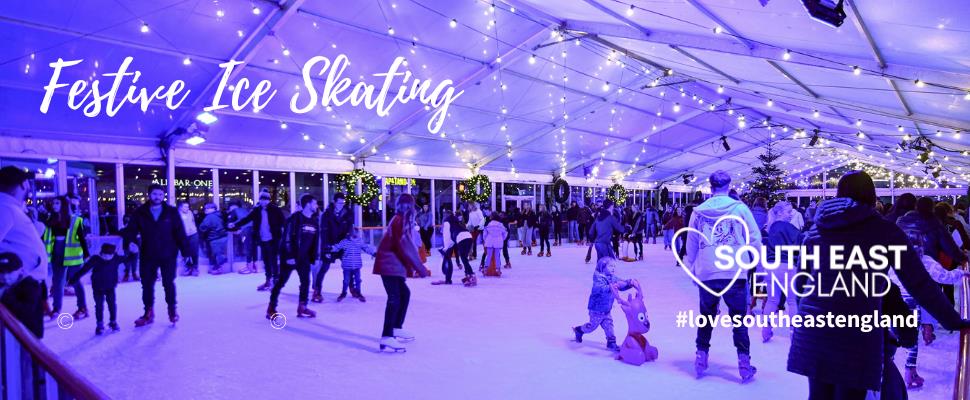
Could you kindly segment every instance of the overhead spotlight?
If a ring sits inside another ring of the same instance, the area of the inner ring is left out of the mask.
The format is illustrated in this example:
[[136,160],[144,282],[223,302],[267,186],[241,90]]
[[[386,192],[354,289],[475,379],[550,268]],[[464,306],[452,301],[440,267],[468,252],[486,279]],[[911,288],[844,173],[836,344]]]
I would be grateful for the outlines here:
[[783,60],[790,60],[791,56],[791,54],[790,50],[786,49],[782,56]]
[[772,99],[768,99],[766,103],[767,106],[769,107],[773,107],[774,104]]
[[721,139],[722,145],[726,152],[731,150],[731,148],[728,142],[727,143],[727,138],[724,136],[722,136]]
[[204,112],[202,113],[201,113],[196,116],[196,120],[203,123],[203,124],[210,125],[216,122],[219,119],[213,114],[208,112]]
[[802,4],[806,9],[811,17],[817,21],[836,27],[840,27],[843,23],[847,15],[844,10],[844,0],[802,0]]
[[814,129],[813,131],[813,135],[809,143],[809,147],[813,147],[818,143],[819,139],[819,129]]
[[861,75],[861,68],[857,66],[853,66],[852,69],[853,74],[857,76],[860,75]]
[[387,33],[390,35],[394,35],[395,33],[395,31],[393,27],[388,27]]
[[255,15],[259,15],[261,14],[261,10],[259,7],[253,6],[252,11],[253,14]]
[[458,24],[457,20],[455,19],[451,19],[450,23],[449,21],[449,26],[452,28],[456,28]]
[[965,100],[970,101],[970,91],[968,91],[963,98]]
[[861,139],[865,139],[866,138],[865,134],[861,131],[860,130],[857,134],[857,137]]
[[672,76],[674,73],[673,69],[669,69],[668,67],[665,72],[667,76]]
[[673,107],[673,111],[676,112],[680,112],[681,107],[679,103],[675,103]]
[[626,15],[629,16],[633,16],[635,8],[634,5],[631,4],[629,8],[626,11]]
[[151,30],[146,22],[143,22],[140,28],[140,32],[143,33],[147,33]]
[[206,140],[202,132],[196,131],[187,139],[185,140],[187,144],[195,146],[205,142]]
[[721,34],[723,32],[723,28],[720,26],[715,26],[714,31],[715,34]]
[[535,64],[536,62],[536,55],[531,55],[529,59],[529,64]]
[[919,79],[916,79],[914,82],[917,87],[921,88],[925,86],[925,83]]
[[818,110],[814,110],[813,113],[813,117],[815,118],[819,118],[820,116],[820,112]]
[[719,85],[716,92],[720,94],[724,92],[724,88],[723,85]]
[[857,119],[855,123],[855,124],[857,127],[862,126],[862,121],[861,119]]

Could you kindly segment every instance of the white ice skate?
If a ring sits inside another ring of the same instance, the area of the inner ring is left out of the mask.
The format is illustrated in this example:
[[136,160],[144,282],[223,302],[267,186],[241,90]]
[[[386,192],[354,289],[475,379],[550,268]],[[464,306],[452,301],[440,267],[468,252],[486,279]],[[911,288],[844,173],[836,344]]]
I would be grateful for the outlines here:
[[415,336],[409,332],[402,329],[394,329],[393,334],[394,338],[401,342],[409,342],[415,340]]
[[388,349],[396,353],[399,352],[406,352],[405,346],[401,343],[394,337],[382,337],[380,340],[380,349],[382,352]]

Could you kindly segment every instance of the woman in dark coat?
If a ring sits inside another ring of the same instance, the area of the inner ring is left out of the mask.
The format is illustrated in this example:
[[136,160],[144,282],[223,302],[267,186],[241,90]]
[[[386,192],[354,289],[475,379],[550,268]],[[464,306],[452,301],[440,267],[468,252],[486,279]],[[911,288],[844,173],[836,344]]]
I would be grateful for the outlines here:
[[413,242],[412,236],[415,226],[415,206],[413,197],[408,194],[403,194],[398,197],[395,207],[395,215],[390,222],[376,252],[373,273],[380,276],[387,295],[387,301],[380,347],[381,351],[388,348],[396,352],[406,351],[402,341],[406,342],[414,339],[413,335],[402,329],[409,303],[410,292],[405,282],[408,271],[414,271],[418,277],[430,276],[429,272],[420,261],[417,244]]
[[[837,315],[870,315],[883,309],[883,298],[860,293],[850,297],[844,291],[832,290],[833,283],[840,274],[844,282],[860,281],[881,283],[882,279],[869,279],[871,274],[889,272],[857,268],[842,270],[831,268],[830,249],[835,246],[843,246],[845,253],[857,246],[867,251],[873,246],[908,245],[908,237],[894,224],[882,218],[874,209],[876,198],[874,184],[868,175],[860,171],[851,171],[839,180],[836,198],[824,201],[818,206],[813,229],[806,234],[804,246],[819,246],[819,269],[807,269],[817,287],[799,300],[798,313],[802,318],[825,318],[828,312]],[[868,390],[880,390],[883,378],[885,328],[875,328],[865,333],[858,327],[816,327],[794,328],[787,367],[788,371],[809,377],[809,399],[865,399]],[[969,326],[968,321],[962,321],[929,275],[915,252],[903,250],[900,263],[894,271],[899,280],[914,298],[947,329],[958,329]],[[880,293],[886,287],[875,287],[871,292]]]

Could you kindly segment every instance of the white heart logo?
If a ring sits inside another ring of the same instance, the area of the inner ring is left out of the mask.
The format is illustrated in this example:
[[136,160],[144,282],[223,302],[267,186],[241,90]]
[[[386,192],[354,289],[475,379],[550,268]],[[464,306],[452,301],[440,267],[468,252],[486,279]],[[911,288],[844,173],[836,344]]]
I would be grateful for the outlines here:
[[[691,277],[694,282],[714,296],[720,297],[730,289],[738,279],[742,271],[742,268],[737,268],[736,272],[730,283],[722,290],[717,292],[713,290],[698,279],[694,273],[685,265],[680,257],[679,252],[672,250],[675,258],[684,271]],[[735,220],[739,222],[744,229],[745,235],[745,243],[750,245],[750,233],[746,222],[740,217],[733,215],[725,215],[716,220],[712,227],[712,234],[716,229],[717,225],[726,220]],[[677,243],[678,236],[686,232],[692,232],[697,234],[704,238],[709,244],[712,241],[702,232],[690,227],[685,227],[678,230],[674,235],[672,239],[673,243]]]

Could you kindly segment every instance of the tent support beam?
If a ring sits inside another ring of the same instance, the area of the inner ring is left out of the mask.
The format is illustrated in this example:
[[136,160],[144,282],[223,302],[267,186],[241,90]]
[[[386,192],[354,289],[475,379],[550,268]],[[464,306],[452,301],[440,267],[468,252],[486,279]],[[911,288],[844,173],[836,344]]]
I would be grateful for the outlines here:
[[679,47],[674,45],[670,45],[669,47],[691,60],[700,65],[711,71],[716,73],[727,79],[735,84],[741,84],[740,80],[724,72],[701,59],[697,57],[685,50]]
[[696,0],[685,0],[685,1],[714,22],[724,30],[731,34],[732,39],[737,41],[744,45],[749,49],[753,49],[755,47],[753,43],[746,39],[736,30],[705,7]]
[[624,16],[618,13],[594,0],[583,0],[588,4],[604,13],[625,24],[637,30],[646,36],[650,36],[652,34],[651,30]]
[[[851,11],[853,16],[853,21],[856,28],[866,40],[880,69],[885,70],[887,65],[883,56],[861,14],[855,4],[853,0],[847,0],[846,3]],[[907,116],[911,116],[913,112],[893,79],[887,77],[885,79],[895,94]]]

